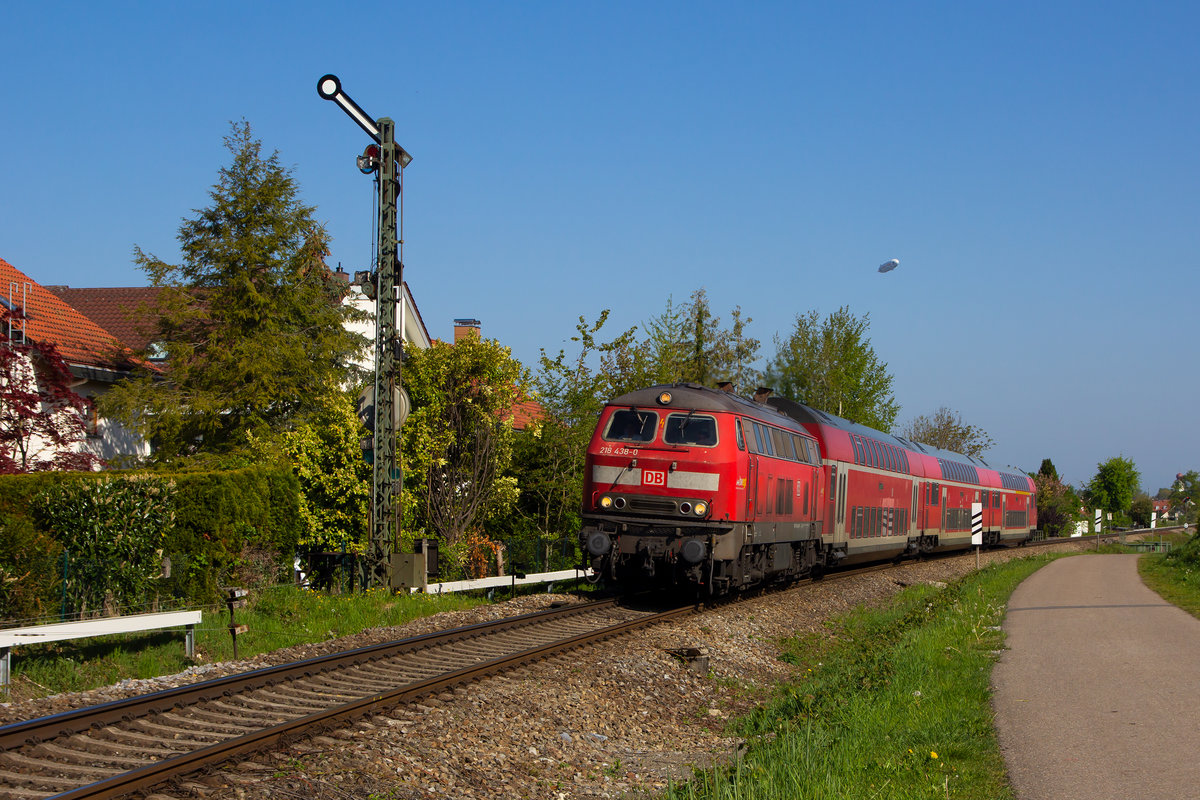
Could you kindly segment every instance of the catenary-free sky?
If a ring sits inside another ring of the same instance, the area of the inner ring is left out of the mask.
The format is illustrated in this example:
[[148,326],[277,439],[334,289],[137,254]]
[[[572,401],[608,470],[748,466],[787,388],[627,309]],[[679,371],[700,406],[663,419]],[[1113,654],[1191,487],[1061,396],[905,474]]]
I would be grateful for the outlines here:
[[[179,221],[207,203],[231,121],[244,119],[293,173],[334,240],[330,263],[362,270],[372,254],[372,185],[353,165],[368,138],[340,109],[316,95],[317,78],[330,72],[369,114],[396,119],[398,140],[414,157],[404,183],[405,274],[431,335],[448,339],[456,317],[473,317],[532,368],[541,350],[570,349],[576,321],[611,308],[610,333],[640,323],[704,286],[718,314],[740,306],[768,358],[799,312],[850,309],[870,316],[870,341],[894,376],[901,423],[946,405],[996,440],[988,461],[1034,471],[1049,456],[1067,481],[1082,485],[1109,456],[1133,458],[1150,493],[1200,464],[1196,411],[1200,371],[1195,355],[1200,261],[1200,5],[1190,2],[701,2],[317,3],[297,2],[126,2],[4,3],[0,42],[5,87],[0,128],[0,255],[41,283],[82,287],[146,285],[132,258],[133,246],[175,262]],[[902,263],[887,275],[876,268],[891,257]]]

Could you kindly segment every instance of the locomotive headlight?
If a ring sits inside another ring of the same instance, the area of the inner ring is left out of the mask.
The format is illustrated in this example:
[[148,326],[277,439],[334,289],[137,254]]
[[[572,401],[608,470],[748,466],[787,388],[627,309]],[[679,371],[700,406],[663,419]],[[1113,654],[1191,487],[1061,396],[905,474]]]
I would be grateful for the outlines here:
[[693,510],[696,516],[702,517],[706,515],[709,509],[708,504],[702,501],[699,501],[695,503]]
[[661,405],[669,405],[672,400],[672,394],[668,391],[664,391],[659,394],[657,398],[657,402]]
[[611,496],[607,495],[604,495],[600,497],[598,505],[601,509],[606,510],[610,510],[613,504],[613,500]]

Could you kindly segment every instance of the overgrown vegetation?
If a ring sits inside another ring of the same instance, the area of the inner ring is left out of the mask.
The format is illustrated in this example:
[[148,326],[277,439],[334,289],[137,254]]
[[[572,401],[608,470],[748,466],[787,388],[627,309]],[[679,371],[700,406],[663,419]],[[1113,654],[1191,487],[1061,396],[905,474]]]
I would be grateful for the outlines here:
[[1018,583],[1053,557],[1040,556],[992,566],[943,588],[921,586],[908,588],[882,609],[860,610],[830,624],[825,635],[804,637],[786,643],[787,658],[797,665],[797,677],[774,700],[739,723],[739,733],[748,738],[749,746],[736,765],[698,773],[692,781],[665,793],[671,800],[721,800],[752,797],[764,800],[871,798],[975,798],[989,800],[1011,797],[993,728],[989,699],[989,669],[1004,641],[1000,626],[1008,597]]
[[116,610],[127,613],[159,605],[210,603],[224,584],[257,587],[288,580],[300,529],[298,480],[288,467],[259,468],[232,471],[162,474],[58,473],[0,476],[0,618],[14,620]]
[[153,597],[156,579],[163,574],[163,542],[173,523],[172,485],[162,478],[144,477],[140,479],[118,478],[61,482],[46,489],[35,498],[36,513],[46,529],[63,548],[62,593],[64,614],[75,616],[100,611],[115,613],[119,604],[127,608],[145,606]]

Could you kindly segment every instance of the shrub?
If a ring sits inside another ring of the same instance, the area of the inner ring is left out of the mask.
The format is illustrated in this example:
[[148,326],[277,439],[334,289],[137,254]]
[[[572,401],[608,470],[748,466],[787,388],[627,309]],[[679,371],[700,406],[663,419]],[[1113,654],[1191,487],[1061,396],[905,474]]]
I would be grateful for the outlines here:
[[147,603],[154,594],[156,579],[162,570],[161,543],[172,525],[171,485],[167,480],[145,476],[123,476],[98,480],[65,481],[47,488],[36,497],[35,508],[41,528],[49,532],[67,553],[63,573],[63,604],[66,611],[83,614],[111,606],[131,609]]

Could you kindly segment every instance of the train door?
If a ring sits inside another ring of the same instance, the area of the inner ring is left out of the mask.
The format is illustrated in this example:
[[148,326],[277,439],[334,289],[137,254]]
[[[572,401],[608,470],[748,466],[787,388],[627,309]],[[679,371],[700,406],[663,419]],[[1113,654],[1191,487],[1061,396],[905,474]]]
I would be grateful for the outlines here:
[[828,520],[829,524],[824,533],[834,536],[834,541],[840,542],[846,539],[845,530],[847,499],[847,465],[843,462],[834,462],[830,467],[829,506]]
[[758,476],[759,472],[758,457],[752,453],[748,455],[749,466],[747,475],[745,519],[752,522],[756,517],[757,507]]
[[[912,502],[907,532],[910,536],[914,534],[913,527],[919,525],[918,517],[919,511],[919,500],[920,482],[913,480],[912,487]],[[916,532],[920,533],[919,527]]]

